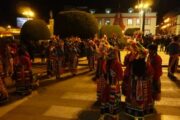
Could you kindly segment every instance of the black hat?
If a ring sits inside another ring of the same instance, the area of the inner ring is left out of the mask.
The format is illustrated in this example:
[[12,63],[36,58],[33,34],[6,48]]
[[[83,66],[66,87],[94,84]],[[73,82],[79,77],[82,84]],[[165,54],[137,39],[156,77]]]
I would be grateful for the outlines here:
[[150,44],[148,47],[149,50],[152,50],[157,51],[158,47],[156,44]]

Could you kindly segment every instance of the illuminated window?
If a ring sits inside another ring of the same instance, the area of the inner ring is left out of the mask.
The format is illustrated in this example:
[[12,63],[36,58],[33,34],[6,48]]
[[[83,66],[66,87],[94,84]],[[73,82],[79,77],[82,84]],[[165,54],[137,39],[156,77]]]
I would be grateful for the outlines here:
[[129,8],[128,11],[128,13],[130,13],[134,12],[134,9],[133,8]]
[[105,21],[105,25],[110,25],[110,19],[106,19]]
[[132,25],[133,24],[133,20],[131,19],[127,19],[127,23],[128,25]]
[[102,20],[100,19],[98,19],[98,24],[101,25],[102,24]]
[[111,13],[111,9],[107,8],[106,10],[105,8],[105,13],[110,14]]
[[145,29],[145,34],[150,34],[150,30],[149,29]]
[[95,9],[91,9],[88,11],[92,14],[94,14],[95,13]]
[[151,23],[150,19],[151,20],[150,18],[146,18],[145,21],[145,25],[150,25]]
[[136,19],[136,25],[140,25],[140,19],[138,19],[140,18]]

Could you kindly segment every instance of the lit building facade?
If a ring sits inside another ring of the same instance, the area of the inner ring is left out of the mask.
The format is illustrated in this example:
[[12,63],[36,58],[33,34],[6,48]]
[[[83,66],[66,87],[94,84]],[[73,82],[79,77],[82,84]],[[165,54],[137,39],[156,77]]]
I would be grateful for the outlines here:
[[172,34],[179,35],[180,33],[180,14],[176,14],[178,15],[168,16],[167,15],[164,19],[163,23],[161,25],[161,30],[162,30],[167,34]]
[[[139,13],[121,13],[120,15],[122,22],[123,23],[125,28],[124,30],[128,29],[129,28],[138,28],[142,29],[142,24],[143,18],[141,14]],[[150,12],[152,13],[145,13],[145,34],[150,34],[150,33],[154,35],[155,33],[156,35],[156,25],[157,17],[155,12]],[[102,13],[104,14],[93,13],[97,19],[99,26],[99,28],[104,25],[108,25],[106,24],[113,25],[115,22],[115,20],[118,13]]]

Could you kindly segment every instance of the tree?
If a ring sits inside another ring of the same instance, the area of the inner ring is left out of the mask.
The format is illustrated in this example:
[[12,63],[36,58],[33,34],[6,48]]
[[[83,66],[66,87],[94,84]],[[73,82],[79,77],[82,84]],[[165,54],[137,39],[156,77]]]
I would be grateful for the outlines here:
[[107,36],[110,41],[111,38],[112,40],[114,36],[116,36],[118,40],[118,43],[120,48],[125,47],[123,46],[127,43],[126,42],[123,36],[122,31],[119,25],[105,25],[104,27],[103,25],[99,31],[99,34],[101,38],[103,35],[107,35]]
[[34,53],[37,53],[39,46],[38,48],[39,44],[39,40],[48,40],[50,37],[50,32],[46,24],[43,20],[37,19],[33,20],[28,20],[22,27],[22,28],[20,32],[20,40],[21,44],[25,46],[27,49],[32,59],[34,58]]
[[29,20],[23,25],[21,30],[20,33],[20,39],[22,43],[26,43],[30,41],[46,40],[48,40],[50,37],[50,32],[46,24],[43,20],[37,19],[33,20]]
[[98,24],[96,18],[91,14],[86,12],[74,10],[75,11],[64,11],[59,13],[56,19],[55,24],[55,33],[59,35],[62,38],[64,38],[72,36],[77,36],[83,39],[93,38],[94,36],[98,31]]
[[124,34],[128,36],[133,36],[135,32],[140,30],[140,28],[130,28],[126,29],[126,30]]
[[122,38],[123,36],[122,31],[119,25],[104,25],[106,26],[102,26],[100,30],[100,34],[101,38],[104,34],[106,34],[108,38],[112,38],[114,34],[119,38]]

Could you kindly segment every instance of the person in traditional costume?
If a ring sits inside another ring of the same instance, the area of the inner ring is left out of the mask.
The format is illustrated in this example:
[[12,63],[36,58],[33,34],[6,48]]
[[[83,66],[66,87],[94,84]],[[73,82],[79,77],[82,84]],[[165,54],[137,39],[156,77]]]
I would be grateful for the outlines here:
[[69,54],[68,52],[69,56],[69,69],[72,74],[72,75],[76,75],[77,73],[78,60],[79,54],[78,41],[77,42],[75,38],[72,38],[71,44],[70,42],[69,45],[69,49],[68,47],[69,51]]
[[120,81],[122,80],[123,76],[123,72],[121,64],[119,61],[119,54],[118,56],[119,50],[117,46],[115,47],[111,47],[108,52],[107,63],[106,67],[107,71],[107,77],[108,87],[109,91],[105,94],[108,94],[108,101],[106,106],[108,107],[106,112],[108,113],[111,120],[119,120],[120,105],[121,99],[121,93],[120,89],[121,89]]
[[47,49],[47,73],[48,77],[50,77],[54,75],[56,70],[55,67],[56,69],[56,55],[55,46],[53,41],[51,41],[50,40],[49,45]]
[[11,76],[13,71],[13,58],[11,54],[10,48],[10,44],[5,44],[4,47],[1,48],[0,53],[0,54],[2,58],[1,60],[3,72],[7,78],[8,75],[9,76]]
[[87,49],[87,53],[88,65],[90,70],[94,70],[95,68],[95,56],[96,46],[93,40],[89,40],[88,43]]
[[4,86],[3,78],[4,78],[2,74],[0,76],[0,104],[3,103],[8,100],[9,96],[8,92],[5,85]]
[[160,56],[158,55],[157,50],[157,45],[153,44],[152,44],[148,46],[149,53],[147,61],[148,62],[151,64],[153,71],[152,87],[152,90],[153,100],[160,100],[161,90],[161,83],[160,78],[162,74],[162,60]]
[[146,63],[145,59],[146,57],[147,52],[141,44],[137,42],[131,41],[129,48],[130,53],[125,56],[124,64],[126,68],[125,68],[123,81],[122,85],[123,91],[124,96],[125,94],[125,112],[130,115],[136,117],[144,117],[144,115],[151,113],[152,113],[153,109],[152,87],[151,85],[152,77],[152,69],[150,65],[151,64]]
[[97,81],[97,101],[101,102],[102,100],[106,100],[102,98],[102,93],[103,95],[102,91],[104,90],[107,83],[106,78],[106,60],[108,53],[108,47],[104,41],[102,40],[100,43],[100,44],[97,50],[97,66],[96,73],[95,77]]
[[16,92],[22,94],[22,95],[31,93],[32,85],[33,76],[32,75],[32,64],[30,59],[30,55],[28,53],[25,49],[24,47],[20,47],[18,50],[17,55],[15,59],[16,63],[14,65],[14,72],[12,76],[12,80],[13,78],[16,82]]
[[106,115],[110,115],[111,119],[116,120],[118,119],[119,106],[120,100],[120,86],[119,81],[121,80],[122,76],[122,69],[120,64],[118,60],[118,50],[116,50],[112,47],[110,45],[105,38],[100,41],[100,43],[98,51],[98,61],[96,74],[97,84],[97,101],[99,101],[101,106],[100,111],[101,109],[101,115],[99,119],[102,120],[103,120]]
[[56,75],[56,79],[60,79],[60,75],[62,74],[64,70],[63,66],[64,58],[64,41],[62,40],[58,40],[57,43],[58,43],[56,47],[55,46],[56,57],[55,61],[56,59],[56,69],[55,73]]

